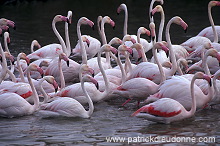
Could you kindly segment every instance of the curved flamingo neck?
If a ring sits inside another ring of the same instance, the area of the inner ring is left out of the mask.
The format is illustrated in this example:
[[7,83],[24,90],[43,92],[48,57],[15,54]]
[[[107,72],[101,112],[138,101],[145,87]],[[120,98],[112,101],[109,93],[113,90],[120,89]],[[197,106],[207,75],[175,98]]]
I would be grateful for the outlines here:
[[1,42],[0,45],[0,53],[2,56],[2,68],[1,72],[0,83],[3,81],[7,73],[7,64],[5,55],[3,50],[2,47]]
[[40,92],[43,94],[44,99],[42,103],[43,103],[43,104],[48,102],[49,98],[48,94],[46,93],[42,86],[43,81],[45,81],[45,79],[43,78],[39,80],[41,81],[38,82]]
[[214,36],[214,40],[213,43],[218,43],[218,37],[217,32],[215,28],[214,23],[212,16],[211,11],[212,6],[210,5],[208,5],[208,15],[210,23],[211,24]]
[[60,43],[62,47],[63,52],[67,54],[66,46],[64,40],[63,39],[57,30],[55,25],[57,21],[53,20],[52,24],[52,28],[55,34],[60,42]]
[[101,23],[103,18],[101,17],[103,16],[98,16],[97,22],[98,32],[102,43],[103,45],[104,40],[103,39],[103,35],[102,35],[100,23]]
[[127,29],[128,25],[127,27],[128,21],[128,13],[127,6],[124,4],[122,4],[121,7],[122,11],[123,9],[125,13],[124,21],[123,34],[124,36],[127,35]]
[[164,13],[163,8],[160,13],[161,13],[161,20],[159,28],[158,38],[158,42],[161,42],[162,40],[162,35],[164,26],[165,18],[165,17]]
[[34,103],[33,107],[33,111],[37,110],[37,109],[39,106],[39,98],[36,90],[31,78],[30,74],[30,70],[28,67],[27,71],[27,75],[28,81],[31,87],[33,93]]
[[109,87],[109,81],[103,68],[101,61],[101,52],[98,52],[98,58],[97,56],[98,65],[100,69],[101,74],[102,73],[105,85],[106,89],[105,87],[105,92],[109,93],[110,88]]
[[[206,53],[204,56],[203,54],[202,61],[202,65],[204,69],[205,74],[210,75],[211,75],[210,71],[207,64],[207,59],[209,55],[210,57],[209,53]],[[204,51],[203,53],[204,54]]]
[[194,76],[191,81],[190,87],[191,91],[190,89],[192,100],[192,106],[190,110],[190,111],[187,112],[189,117],[193,115],[195,113],[196,109],[196,101],[194,91],[194,83],[196,79],[196,76]]
[[161,78],[161,80],[159,86],[166,80],[165,72],[164,71],[161,64],[158,59],[157,54],[157,50],[154,45],[152,50],[155,61],[158,66],[160,72]]
[[[119,61],[117,61],[121,71],[122,75],[122,83],[120,84],[123,84],[126,80],[126,76],[125,69],[123,67],[120,56],[120,54],[118,51],[118,56],[117,60]],[[127,54],[126,53],[126,55],[127,55]],[[126,58],[127,58],[127,57],[126,56]],[[125,63],[125,65],[126,65],[126,64]]]
[[[65,32],[66,46],[66,52],[63,53],[66,53],[67,57],[69,57],[71,53],[71,48],[69,36],[69,26],[68,28],[69,25],[66,21],[65,24]],[[70,21],[71,18],[72,16],[73,15],[68,13],[68,16],[67,16]]]
[[80,28],[82,23],[81,20],[82,19],[80,19],[77,24],[77,34],[79,41],[81,49],[82,53],[81,51],[82,55],[82,64],[87,64],[87,56],[85,47],[81,37],[81,32]]
[[62,90],[65,86],[65,81],[62,69],[61,60],[61,58],[59,58],[58,61],[58,65],[60,77],[61,88]]
[[[105,17],[104,17],[101,22],[101,32],[103,41],[103,45],[108,43],[107,42],[107,41],[105,33],[104,26],[106,22],[106,21]],[[111,67],[110,58],[110,52],[106,52],[105,55],[106,55],[106,59],[107,65],[108,63]]]
[[[216,84],[216,80],[220,75],[220,70],[218,70],[215,74],[213,78],[213,86],[215,91],[215,95],[216,95],[219,93],[219,90]],[[214,98],[215,97],[217,96],[214,96]]]
[[25,82],[24,75],[24,74],[21,67],[20,62],[20,55],[18,55],[17,60],[17,65],[20,76],[22,82]]
[[88,101],[89,106],[89,110],[87,112],[89,116],[91,116],[94,110],[94,106],[92,101],[88,93],[85,88],[84,84],[84,80],[81,80],[81,86],[84,93]]
[[177,69],[177,64],[175,55],[173,50],[172,45],[170,38],[170,32],[169,34],[170,27],[174,20],[175,19],[171,19],[168,23],[166,27],[166,38],[168,45],[168,49],[169,47],[170,54],[172,65],[171,70],[169,72],[169,76],[170,76],[174,75]]

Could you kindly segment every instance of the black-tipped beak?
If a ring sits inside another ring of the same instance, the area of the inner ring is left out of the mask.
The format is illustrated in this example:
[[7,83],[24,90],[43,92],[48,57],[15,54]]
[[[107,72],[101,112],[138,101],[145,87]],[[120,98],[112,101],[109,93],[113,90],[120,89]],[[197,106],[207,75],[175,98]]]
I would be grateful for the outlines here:
[[94,24],[92,27],[93,30],[95,30]]
[[212,86],[212,80],[210,78],[209,84],[211,88]]
[[67,18],[67,23],[70,24],[69,18],[68,20]]
[[41,74],[42,79],[44,76],[44,74]]
[[8,28],[7,32],[10,33],[10,29]]
[[134,53],[132,49],[132,54],[130,54],[132,58],[134,57]]
[[153,42],[155,40],[155,36],[153,36],[152,38]]
[[118,15],[119,15],[118,11],[117,14]]
[[55,88],[55,94],[58,90],[58,88]]
[[70,60],[66,61],[68,68],[69,66],[69,61]]
[[95,75],[94,73],[91,74],[93,78]]
[[151,12],[150,15],[151,19],[153,16],[153,14]]
[[99,91],[99,85],[97,81],[96,87]]
[[119,54],[118,56],[118,51],[115,55],[118,59]]
[[113,30],[115,30],[115,26],[113,26]]
[[16,30],[16,26],[14,25],[13,29]]
[[187,32],[187,28],[183,31],[186,33]]
[[166,54],[168,58],[169,56],[169,52],[171,51],[167,51]]

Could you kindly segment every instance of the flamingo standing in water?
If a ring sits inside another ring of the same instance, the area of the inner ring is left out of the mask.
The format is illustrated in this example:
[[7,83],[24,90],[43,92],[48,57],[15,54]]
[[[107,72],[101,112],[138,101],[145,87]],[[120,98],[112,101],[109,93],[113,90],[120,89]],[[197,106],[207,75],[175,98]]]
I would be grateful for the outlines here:
[[81,87],[85,97],[86,97],[87,101],[87,102],[89,105],[89,109],[88,111],[76,100],[72,98],[66,97],[59,98],[48,103],[42,104],[40,108],[41,110],[38,112],[44,117],[57,117],[61,116],[70,117],[76,117],[87,118],[91,117],[92,114],[94,110],[94,106],[92,101],[84,85],[84,83],[85,81],[94,83],[95,86],[98,86],[98,84],[96,80],[89,75],[87,74],[83,76],[81,80]]
[[220,37],[220,26],[214,25],[214,23],[211,17],[210,18],[211,14],[211,7],[216,6],[220,6],[220,2],[218,1],[210,1],[208,5],[208,12],[210,23],[211,21],[211,26],[205,28],[201,31],[199,33],[197,36],[201,36],[206,37],[212,41],[212,42],[216,42],[216,36],[217,38]]
[[[139,105],[139,101],[146,98],[150,95],[156,93],[158,89],[162,83],[165,79],[165,76],[164,71],[162,68],[161,64],[158,63],[158,60],[156,55],[155,58],[156,62],[157,60],[159,70],[161,75],[161,81],[159,85],[156,84],[150,80],[149,80],[145,78],[133,78],[122,83],[117,89],[113,90],[113,93],[111,94],[118,94],[123,97],[129,99],[121,106],[123,106],[132,99],[134,99],[138,101],[138,105]],[[159,48],[167,51],[168,49],[161,43],[156,43],[154,46],[152,52],[153,50],[154,55],[156,54],[157,48]],[[134,44],[132,47],[136,45],[142,45],[140,44]],[[122,71],[123,73],[123,70]]]
[[34,60],[36,60],[42,58],[51,58],[58,57],[58,56],[61,52],[65,52],[66,54],[67,50],[66,49],[65,50],[66,46],[64,41],[58,32],[55,25],[56,23],[61,21],[68,22],[69,22],[69,19],[67,17],[59,15],[56,15],[53,20],[52,23],[52,27],[55,34],[56,35],[60,42],[60,44],[50,44],[43,47],[39,49],[28,55],[28,58]]
[[[139,64],[135,68],[131,73],[127,80],[131,79],[132,78],[139,77],[143,77],[151,80],[157,84],[159,84],[161,80],[161,76],[159,72],[158,66],[156,64],[148,62],[143,62]],[[166,39],[167,41],[170,54],[170,58],[171,58],[172,65],[171,69],[163,68],[164,71],[167,78],[168,77],[174,75],[177,69],[177,64],[173,49],[170,38],[169,30],[172,23],[177,23],[175,24],[180,25],[182,26],[184,30],[186,30],[188,26],[180,17],[176,16],[169,20],[169,22],[166,27]],[[154,28],[154,23],[149,24]],[[142,56],[144,56],[146,55],[142,53]]]
[[22,97],[15,93],[7,92],[6,92],[3,90],[0,91],[1,92],[0,95],[0,116],[3,117],[7,117],[9,118],[33,114],[38,108],[39,106],[39,98],[35,88],[31,80],[30,73],[30,71],[38,71],[42,73],[44,71],[36,65],[32,64],[27,68],[27,72],[28,80],[32,90],[34,98],[34,105],[32,105],[29,103]]
[[[113,53],[116,53],[118,51],[114,48],[107,44],[104,44],[100,49],[98,53],[98,61],[100,69],[101,73],[102,72],[105,85],[105,87],[104,92],[100,92],[93,84],[85,84],[85,87],[93,102],[97,102],[103,100],[109,96],[111,90],[109,81],[102,66],[101,57],[101,53],[105,51],[106,52],[113,51]],[[79,83],[78,83],[71,85],[64,88],[57,93],[56,96],[63,97],[70,97],[75,99],[81,103],[82,104],[88,103],[87,102],[86,98],[83,93],[83,92]],[[84,64],[81,68],[82,71],[83,68],[84,72],[88,72],[92,69],[88,67],[89,66]],[[83,76],[82,75],[81,71],[79,77]]]
[[[211,78],[208,76],[200,72],[199,72],[195,74],[190,84],[186,85],[189,86],[190,86],[190,92],[189,90],[191,97],[191,104],[190,111],[187,111],[188,109],[184,107],[181,103],[173,99],[169,98],[164,98],[160,99],[155,102],[149,104],[142,107],[132,114],[131,116],[143,117],[147,119],[148,120],[156,122],[168,124],[172,122],[179,121],[184,119],[189,118],[193,116],[195,112],[197,107],[196,105],[198,101],[195,96],[194,90],[195,86],[194,83],[196,79],[206,79],[211,87]],[[178,94],[174,96],[182,96]],[[181,86],[181,88],[183,87],[185,86]],[[175,89],[179,89],[177,88],[175,87]],[[185,90],[182,91],[186,92]]]

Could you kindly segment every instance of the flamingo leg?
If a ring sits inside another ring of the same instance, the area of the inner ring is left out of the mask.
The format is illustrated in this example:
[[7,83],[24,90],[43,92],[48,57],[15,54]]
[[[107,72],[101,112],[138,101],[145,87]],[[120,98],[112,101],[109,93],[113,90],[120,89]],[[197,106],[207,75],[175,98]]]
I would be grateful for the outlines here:
[[127,99],[121,106],[123,106],[129,102],[131,101],[131,99]]

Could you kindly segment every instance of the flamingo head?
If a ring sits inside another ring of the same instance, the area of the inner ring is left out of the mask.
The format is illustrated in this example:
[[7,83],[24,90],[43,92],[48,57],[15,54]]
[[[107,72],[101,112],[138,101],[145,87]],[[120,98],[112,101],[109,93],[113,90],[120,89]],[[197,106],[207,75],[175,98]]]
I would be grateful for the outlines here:
[[156,0],[156,1],[161,3],[162,6],[164,2],[163,0],[162,0]]
[[10,43],[10,39],[9,34],[8,32],[4,32],[4,38],[5,38],[7,43],[9,44]]
[[211,77],[201,72],[198,72],[193,76],[197,79],[204,79],[208,81],[206,82],[208,82],[210,86],[212,86]]
[[94,23],[92,21],[85,17],[81,17],[78,21],[79,24],[90,25],[90,28],[91,26],[94,30]]
[[172,66],[172,63],[170,61],[166,61],[162,63],[162,66],[166,68],[170,68],[171,70]]
[[11,27],[15,30],[16,28],[15,23],[13,21],[3,18],[1,18],[0,21],[0,26],[2,26],[7,25]]
[[59,56],[59,59],[61,59],[65,61],[66,61],[68,68],[69,66],[69,59],[66,55],[65,53],[61,53]]
[[34,46],[36,46],[38,49],[42,47],[41,46],[37,40],[33,40],[32,42]]
[[61,15],[57,15],[55,16],[53,21],[58,22],[64,21],[65,22],[69,23],[69,19],[66,17]]
[[82,36],[82,41],[87,43],[88,47],[90,45],[90,41],[89,40],[86,36]]
[[19,52],[18,58],[25,60],[28,65],[30,64],[30,60],[26,55],[25,53],[21,52],[20,54]]
[[149,26],[151,33],[152,40],[154,41],[155,39],[156,34],[155,30],[155,26],[154,22],[151,22],[149,25]]
[[138,30],[139,33],[142,34],[148,34],[146,35],[150,36],[150,31],[144,27],[140,27]]
[[131,48],[135,48],[136,49],[138,53],[138,59],[139,57],[138,61],[142,56],[142,53],[143,47],[140,43],[136,43],[132,45]]
[[72,11],[68,11],[68,13],[67,17],[69,21],[69,25],[70,24],[72,23]]
[[[110,42],[111,42],[111,44],[116,44],[116,45],[118,44],[121,45],[123,43],[122,40],[117,37],[112,38]],[[109,44],[110,44],[110,43]]]
[[43,77],[49,84],[50,82],[51,86],[52,84],[55,90],[56,93],[58,91],[58,87],[59,87],[54,77],[52,76],[45,76]]
[[101,50],[100,48],[101,52],[110,52],[110,51],[115,54],[117,54],[117,49],[108,44],[104,44],[101,48]]
[[49,62],[45,60],[41,61],[41,63],[39,65],[39,67],[44,67],[42,66],[48,67],[49,66]]
[[192,65],[193,66],[188,67],[188,69],[186,69],[186,73],[188,74],[189,73],[194,73],[192,72],[197,71],[204,72],[204,69],[202,67],[202,63],[200,62],[197,63]]
[[203,47],[208,50],[209,49],[214,47],[210,44],[212,43],[206,42],[208,43],[204,43]]
[[43,78],[44,72],[38,65],[37,65],[33,63],[29,65],[27,69],[29,71],[38,71],[41,75]]
[[86,64],[83,64],[80,69],[83,75],[84,74],[92,74],[90,75],[94,76],[94,70]]
[[82,79],[82,81],[87,82],[91,82],[95,85],[97,89],[99,89],[99,85],[97,81],[98,80],[96,80],[91,76],[87,74],[85,74]]
[[188,69],[188,61],[184,58],[180,58],[178,61],[180,65],[182,65],[185,71]]
[[130,35],[125,35],[123,38],[123,42],[130,41],[134,44],[136,43],[136,40]]
[[154,46],[155,46],[155,48],[164,50],[167,55],[169,56],[168,52],[169,54],[169,50],[167,46],[162,42],[156,42]]
[[125,45],[120,45],[118,48],[118,52],[125,52],[126,51],[130,53],[128,54],[132,54],[133,52],[132,48],[128,47]]
[[174,17],[173,18],[174,21],[172,21],[178,25],[181,25],[186,33],[188,26],[179,16],[176,16]]
[[162,6],[161,5],[157,5],[151,12],[151,16],[152,16],[157,12],[162,12],[163,10]]
[[220,55],[217,50],[213,49],[209,49],[206,53],[205,55],[215,57],[220,63]]
[[209,7],[220,6],[220,1],[210,1],[208,5]]
[[14,65],[15,60],[13,55],[12,55],[8,52],[4,52],[6,58],[8,58],[12,63]]
[[117,9],[117,15],[118,13],[118,16],[122,9],[123,10],[127,10],[127,6],[125,4],[121,4]]
[[106,16],[101,20],[105,23],[109,23],[113,28],[114,30],[115,26],[115,22],[108,16]]

